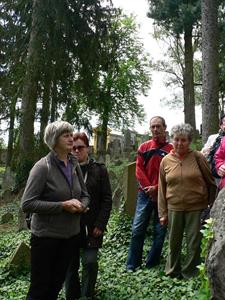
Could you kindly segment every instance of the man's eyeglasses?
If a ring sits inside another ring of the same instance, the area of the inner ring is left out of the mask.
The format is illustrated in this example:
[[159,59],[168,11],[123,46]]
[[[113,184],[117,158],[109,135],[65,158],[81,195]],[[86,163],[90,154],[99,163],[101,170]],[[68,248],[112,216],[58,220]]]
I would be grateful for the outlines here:
[[80,146],[73,146],[73,150],[76,151],[76,150],[80,151],[85,148],[87,147],[83,145],[78,145]]

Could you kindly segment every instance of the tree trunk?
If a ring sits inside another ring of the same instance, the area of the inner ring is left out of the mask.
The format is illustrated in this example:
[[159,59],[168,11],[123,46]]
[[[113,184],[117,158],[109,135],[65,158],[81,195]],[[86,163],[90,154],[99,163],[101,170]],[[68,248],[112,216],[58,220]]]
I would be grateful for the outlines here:
[[51,104],[51,109],[50,122],[54,122],[56,119],[57,103],[57,85],[54,79],[53,82],[52,91],[51,95],[52,93]]
[[6,166],[3,179],[2,186],[2,190],[12,189],[13,188],[15,183],[14,180],[14,175],[13,175],[11,167],[12,163],[13,151],[14,133],[15,113],[16,109],[16,105],[17,95],[12,99],[10,106],[10,120],[8,138],[7,152],[6,159]]
[[184,93],[184,115],[185,123],[189,123],[193,128],[195,132],[196,128],[195,113],[195,109],[194,87],[193,65],[193,56],[192,37],[192,27],[185,29],[184,38],[184,58],[185,62],[184,75],[184,85],[183,89]]
[[203,90],[202,115],[202,137],[203,143],[205,143],[209,135],[218,132],[219,105],[219,93],[218,95],[219,87],[218,62],[219,61],[218,48],[218,41],[219,37],[218,28],[218,0],[201,0],[202,18],[202,62],[203,84],[202,88]]
[[97,153],[98,160],[101,161],[105,162],[105,161],[107,142],[108,129],[109,115],[107,111],[105,109],[104,112],[102,116],[102,123],[100,127],[101,127],[100,132],[100,141],[102,141],[98,144]]
[[108,114],[105,114],[103,118],[102,127],[102,147],[103,145],[102,153],[105,159],[107,144],[108,126]]
[[40,148],[39,150],[40,156],[45,155],[47,148],[44,143],[44,131],[48,123],[48,120],[50,112],[50,95],[51,81],[50,74],[48,74],[45,76],[45,80],[43,97],[41,113],[40,136],[40,144],[39,142]]
[[39,60],[39,54],[41,50],[41,47],[39,25],[40,21],[39,16],[40,7],[42,3],[42,0],[34,0],[33,3],[32,21],[30,37],[28,51],[26,72],[24,82],[22,101],[22,117],[21,121],[20,142],[20,165],[17,174],[17,184],[22,183],[28,177],[29,171],[33,164],[34,158],[34,124],[36,108],[37,98],[37,88],[38,84],[40,63]]
[[14,96],[11,102],[10,109],[10,115],[8,139],[7,151],[6,162],[6,167],[9,168],[11,167],[11,163],[13,154],[13,150],[14,132],[14,128],[15,118],[16,106],[17,98],[18,97]]

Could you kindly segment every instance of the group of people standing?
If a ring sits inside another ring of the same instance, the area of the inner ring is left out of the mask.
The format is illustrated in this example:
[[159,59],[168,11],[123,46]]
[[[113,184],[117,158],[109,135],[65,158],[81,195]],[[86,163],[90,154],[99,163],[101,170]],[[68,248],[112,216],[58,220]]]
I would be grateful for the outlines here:
[[[31,170],[22,199],[22,208],[24,212],[32,214],[31,225],[31,281],[26,300],[56,300],[61,289],[65,286],[65,300],[74,300],[84,296],[88,299],[93,299],[98,270],[98,253],[101,246],[112,206],[112,194],[107,170],[104,164],[98,163],[89,157],[89,141],[85,133],[73,133],[73,127],[68,122],[57,121],[48,125],[45,130],[44,140],[50,150],[49,154],[38,161]],[[137,152],[136,169],[136,176],[138,183],[138,192],[135,216],[133,220],[132,232],[126,267],[127,271],[133,272],[142,266],[142,256],[146,231],[152,215],[153,223],[153,238],[152,245],[146,260],[146,267],[151,268],[159,264],[168,227],[169,235],[169,250],[165,270],[167,276],[189,278],[196,275],[200,257],[201,228],[200,218],[202,211],[213,202],[216,189],[216,185],[208,163],[203,154],[190,148],[193,135],[193,128],[188,124],[183,124],[172,127],[172,144],[166,140],[166,122],[161,116],[155,116],[150,121],[150,128],[152,135],[152,139],[141,144]],[[217,153],[218,159],[216,165],[219,175],[225,178],[225,139]],[[181,263],[181,256],[182,244],[184,235],[186,239],[187,251],[185,263]],[[82,264],[82,276],[80,285],[79,273],[80,259]]]
[[[171,131],[172,145],[166,141],[166,124],[164,118],[157,116],[150,119],[150,129],[152,133],[152,139],[142,144],[138,150],[136,168],[136,175],[139,185],[136,209],[132,227],[132,232],[126,268],[131,272],[136,270],[142,266],[142,254],[146,231],[152,212],[153,214],[153,241],[146,260],[146,267],[149,268],[159,264],[167,228],[169,233],[169,242],[168,253],[165,270],[167,276],[181,278],[189,278],[195,276],[198,270],[196,266],[200,263],[201,223],[201,215],[204,209],[213,202],[216,191],[216,185],[208,163],[205,158],[200,152],[191,150],[190,146],[193,135],[193,128],[188,124],[182,124],[174,126]],[[186,239],[186,258],[184,262],[181,262],[181,254],[184,235]]]

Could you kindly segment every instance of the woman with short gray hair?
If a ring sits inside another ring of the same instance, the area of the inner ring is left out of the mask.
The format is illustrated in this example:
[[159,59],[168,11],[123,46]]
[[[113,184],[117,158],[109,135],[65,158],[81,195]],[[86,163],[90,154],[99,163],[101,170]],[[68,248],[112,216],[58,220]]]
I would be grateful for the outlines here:
[[171,135],[172,139],[176,134],[176,136],[180,135],[184,135],[187,136],[188,140],[191,142],[193,138],[193,134],[194,132],[192,126],[189,124],[185,124],[181,123],[183,124],[179,124],[172,127],[171,131]]
[[64,281],[67,269],[72,257],[76,255],[77,261],[77,270],[79,267],[79,243],[80,221],[80,214],[85,212],[89,203],[89,199],[80,168],[77,160],[71,153],[73,146],[73,126],[67,122],[61,121],[57,121],[48,125],[45,130],[44,139],[51,151],[48,155],[42,158],[35,164],[30,173],[22,199],[22,210],[26,213],[32,214],[31,225],[31,281],[29,290],[26,300],[44,299],[49,300],[56,300]]
[[[207,162],[203,155],[197,151],[193,151],[190,147],[193,135],[193,128],[188,124],[180,124],[173,127],[171,131],[174,149],[166,156],[162,159],[160,167],[158,200],[158,204],[160,223],[166,225],[168,222],[169,236],[169,251],[165,271],[167,276],[182,278],[180,277],[189,278],[195,276],[198,271],[197,266],[200,262],[200,249],[201,239],[200,228],[201,224],[200,219],[202,211],[210,204],[214,201],[216,186],[214,180]],[[187,258],[183,266],[181,263],[181,252],[184,233],[186,233]]]

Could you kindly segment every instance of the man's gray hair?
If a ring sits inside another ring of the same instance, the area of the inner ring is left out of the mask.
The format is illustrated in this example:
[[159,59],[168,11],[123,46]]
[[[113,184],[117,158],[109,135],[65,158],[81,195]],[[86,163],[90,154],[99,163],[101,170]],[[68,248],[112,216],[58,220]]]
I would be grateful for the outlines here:
[[182,135],[186,135],[188,137],[189,141],[192,141],[194,131],[192,126],[189,124],[179,124],[174,126],[173,126],[171,130],[171,133],[172,139],[176,134],[177,136]]
[[44,141],[51,150],[54,148],[57,142],[58,137],[62,135],[64,133],[69,132],[73,133],[74,129],[72,125],[69,123],[65,121],[55,121],[55,122],[48,124],[46,128],[45,127],[44,137]]

